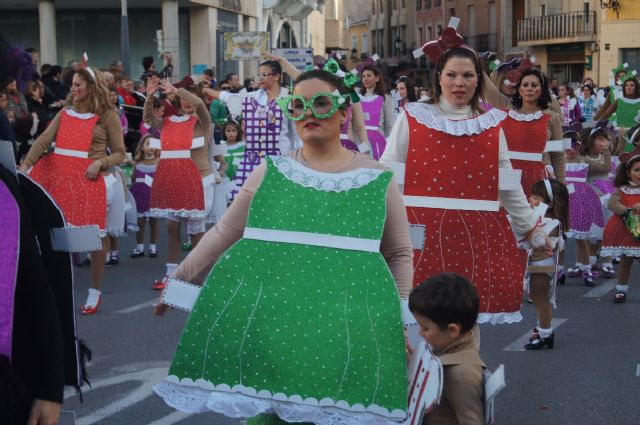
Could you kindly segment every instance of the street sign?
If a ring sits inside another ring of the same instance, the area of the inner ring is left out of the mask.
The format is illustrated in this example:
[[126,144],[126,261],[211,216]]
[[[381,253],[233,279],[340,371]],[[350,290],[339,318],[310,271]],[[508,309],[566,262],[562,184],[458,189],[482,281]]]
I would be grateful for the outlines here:
[[296,67],[299,71],[304,72],[307,66],[313,66],[313,49],[299,49],[292,48],[288,49],[275,49],[275,55],[281,56],[285,58]]

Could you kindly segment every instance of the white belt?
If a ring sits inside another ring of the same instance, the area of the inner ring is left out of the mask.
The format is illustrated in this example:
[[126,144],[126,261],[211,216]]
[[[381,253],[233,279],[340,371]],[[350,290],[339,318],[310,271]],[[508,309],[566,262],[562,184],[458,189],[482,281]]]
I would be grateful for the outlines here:
[[533,161],[538,162],[542,161],[543,155],[540,153],[524,152],[508,151],[508,155],[510,159],[528,161]]
[[357,251],[376,252],[380,252],[380,240],[359,238],[307,232],[292,231],[268,229],[245,227],[243,238],[272,242],[278,242],[334,248]]
[[60,155],[74,157],[86,159],[88,158],[88,152],[83,151],[66,149],[57,147],[54,149],[54,153]]
[[585,183],[587,180],[586,178],[576,177],[565,177],[565,181],[570,182],[581,182]]
[[403,198],[405,206],[410,207],[433,208],[457,210],[486,211],[499,211],[499,201],[452,198],[438,197],[416,196],[404,195]]
[[545,150],[545,152],[561,152],[571,147],[570,144],[568,148],[566,148],[565,147],[565,145],[564,140],[551,140],[546,143]]
[[145,183],[146,181],[146,179],[144,178],[136,178],[135,181],[137,183]]
[[160,154],[160,158],[163,159],[190,159],[191,157],[191,151],[189,150],[180,150],[168,151],[162,150]]
[[376,126],[365,126],[365,128],[366,130],[377,131],[380,133],[382,133],[380,127]]
[[350,141],[349,135],[347,134],[345,134],[341,133],[340,135],[340,139],[343,140],[348,140]]

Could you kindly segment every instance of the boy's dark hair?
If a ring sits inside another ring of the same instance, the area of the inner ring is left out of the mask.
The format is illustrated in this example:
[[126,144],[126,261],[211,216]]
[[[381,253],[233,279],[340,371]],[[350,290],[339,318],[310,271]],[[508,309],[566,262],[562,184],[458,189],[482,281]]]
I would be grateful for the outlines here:
[[148,70],[150,66],[154,63],[154,58],[151,56],[144,56],[142,60],[143,69],[146,71]]
[[446,330],[449,324],[455,323],[461,326],[461,334],[471,331],[477,320],[479,312],[479,298],[475,286],[464,277],[453,273],[443,273],[431,277],[412,290],[409,297],[409,308],[412,313],[416,313],[436,323],[441,330]]
[[213,70],[211,69],[206,69],[201,73],[204,75],[206,75],[211,78],[215,78],[215,75]]

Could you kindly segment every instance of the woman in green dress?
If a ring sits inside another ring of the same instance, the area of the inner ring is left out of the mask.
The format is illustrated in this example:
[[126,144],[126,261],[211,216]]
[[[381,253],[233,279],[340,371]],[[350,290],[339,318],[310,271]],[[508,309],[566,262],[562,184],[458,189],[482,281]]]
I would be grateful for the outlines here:
[[[183,332],[166,380],[154,389],[171,406],[188,413],[212,411],[239,418],[251,418],[249,424],[303,422],[321,425],[342,424],[394,425],[403,422],[407,414],[407,369],[401,305],[411,289],[413,254],[403,202],[392,174],[366,155],[346,150],[340,144],[340,128],[345,120],[349,98],[339,78],[325,71],[306,71],[295,80],[293,94],[279,102],[303,141],[303,147],[284,157],[270,157],[253,172],[221,221],[211,229],[175,272],[175,278],[204,284]],[[160,305],[156,313],[162,314],[167,306]]]

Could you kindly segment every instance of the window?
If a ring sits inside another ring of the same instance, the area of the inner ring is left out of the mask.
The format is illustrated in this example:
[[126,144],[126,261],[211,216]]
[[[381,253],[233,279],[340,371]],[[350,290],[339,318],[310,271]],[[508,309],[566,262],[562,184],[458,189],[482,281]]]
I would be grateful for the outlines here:
[[419,27],[418,29],[419,39],[418,37],[418,42],[419,44],[423,44],[424,42],[424,37],[423,28]]
[[440,0],[434,0],[434,7],[437,8],[441,7],[442,5],[442,1]]
[[379,8],[378,8],[380,13],[384,13],[384,1],[386,0],[379,0]]
[[429,41],[433,39],[433,28],[430,26],[428,26],[426,35],[427,39],[424,41]]
[[352,49],[357,49],[358,45],[358,39],[357,35],[352,35],[351,46],[352,44]]
[[422,8],[422,0],[416,0],[416,11],[420,11]]
[[406,0],[401,0],[401,8],[404,9],[406,8]]
[[364,52],[368,52],[369,48],[368,47],[368,37],[366,33],[363,33],[362,36],[362,46],[361,51]]
[[373,1],[372,4],[372,14],[375,15],[376,15],[376,6],[377,2],[375,1]]
[[544,17],[545,15],[546,17],[546,6],[547,5],[544,4],[540,5],[540,16]]
[[432,4],[432,0],[425,0],[425,5],[425,9],[431,9]]
[[440,24],[438,24],[437,27],[438,32],[437,35],[440,36],[442,34],[443,30],[442,25]]
[[449,11],[449,17],[455,17],[456,15],[456,9],[454,8],[450,8]]

